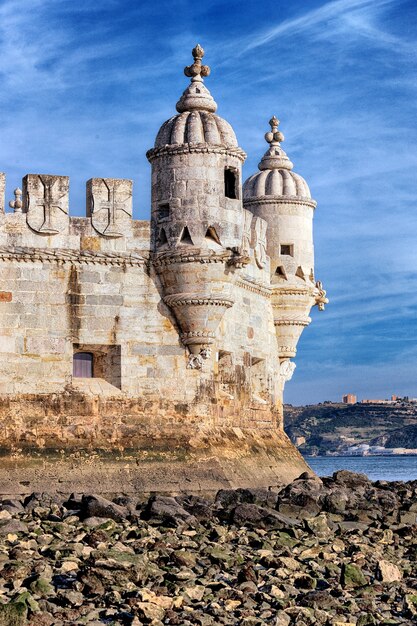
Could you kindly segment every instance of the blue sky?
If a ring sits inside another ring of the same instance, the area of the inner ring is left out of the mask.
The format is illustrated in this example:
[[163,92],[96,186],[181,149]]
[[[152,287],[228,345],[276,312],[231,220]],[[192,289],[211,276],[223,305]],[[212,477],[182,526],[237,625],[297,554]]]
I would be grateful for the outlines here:
[[286,401],[296,404],[338,399],[347,391],[362,397],[386,397],[390,394],[417,396],[417,94],[417,3],[413,0],[313,0],[215,1],[211,2],[94,0],[3,0],[0,5],[0,170],[6,172],[8,200],[24,174],[36,172],[71,176],[70,210],[73,215],[84,215],[85,181],[92,176],[133,178],[135,218],[148,219],[150,199],[150,169],[144,153],[151,147],[160,124],[175,112],[175,104],[187,83],[182,67],[191,62],[190,49],[198,42],[202,44],[213,73],[205,82],[219,105],[218,113],[232,123],[241,146],[248,154],[243,176],[252,175],[266,146],[263,136],[272,113],[278,115],[286,139],[284,146],[299,173],[306,178],[318,205],[315,218],[316,274],[323,282],[332,302],[324,313],[313,312],[313,324],[305,331],[299,345],[296,374],[286,390]]

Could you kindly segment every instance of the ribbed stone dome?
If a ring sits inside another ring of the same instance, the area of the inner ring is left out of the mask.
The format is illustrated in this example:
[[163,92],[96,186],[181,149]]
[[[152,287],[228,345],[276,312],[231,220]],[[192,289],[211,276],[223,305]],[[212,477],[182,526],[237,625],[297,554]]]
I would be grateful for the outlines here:
[[305,180],[298,174],[292,171],[293,165],[280,144],[284,140],[284,136],[278,129],[279,121],[274,115],[269,122],[272,130],[265,134],[265,139],[269,145],[268,149],[262,158],[258,166],[260,171],[248,178],[243,185],[243,198],[248,200],[252,198],[259,198],[277,196],[301,198],[311,200],[311,194],[308,186]]
[[155,148],[161,148],[167,145],[200,144],[204,143],[217,146],[224,146],[228,148],[234,148],[238,147],[236,136],[230,124],[216,114],[202,110],[195,110],[191,111],[185,111],[172,117],[163,124],[158,133],[155,142]]
[[306,198],[311,199],[310,190],[305,180],[299,175],[287,169],[273,169],[260,171],[247,179],[243,186],[243,198],[248,199],[253,197],[276,196],[284,196]]

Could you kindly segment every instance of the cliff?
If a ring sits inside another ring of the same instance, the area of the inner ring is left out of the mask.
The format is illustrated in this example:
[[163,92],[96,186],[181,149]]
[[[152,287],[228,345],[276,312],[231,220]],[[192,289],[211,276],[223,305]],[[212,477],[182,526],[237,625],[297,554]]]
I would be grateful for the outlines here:
[[302,453],[308,455],[343,454],[358,454],[369,451],[366,446],[371,446],[371,453],[384,453],[384,450],[372,450],[378,447],[384,448],[387,453],[391,453],[393,449],[417,449],[417,404],[400,403],[389,405],[353,404],[324,404],[295,407],[285,404],[284,411],[284,419],[286,432]]

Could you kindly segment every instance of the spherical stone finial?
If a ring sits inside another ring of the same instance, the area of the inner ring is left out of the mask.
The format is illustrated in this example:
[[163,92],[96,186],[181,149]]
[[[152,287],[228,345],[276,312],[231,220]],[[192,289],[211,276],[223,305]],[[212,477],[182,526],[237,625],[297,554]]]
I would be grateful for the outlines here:
[[284,141],[284,134],[277,130],[280,123],[279,119],[275,115],[269,120],[269,124],[271,127],[271,131],[268,131],[265,135],[265,139],[267,143],[274,144]]
[[294,166],[282,148],[280,144],[284,139],[284,135],[278,128],[280,121],[274,114],[269,121],[269,125],[271,126],[271,131],[268,131],[264,136],[266,141],[269,145],[269,147],[258,166],[260,170],[284,169],[291,170]]
[[202,77],[209,76],[210,72],[210,67],[206,65],[202,65],[201,61],[204,55],[204,49],[198,43],[194,49],[193,47],[192,54],[194,60],[193,64],[184,68],[184,74],[188,77],[192,78],[192,81],[202,81]]
[[22,191],[19,187],[14,190],[14,193],[15,199],[9,202],[9,206],[13,209],[15,213],[21,213],[23,205],[22,200]]
[[203,83],[203,77],[209,76],[210,72],[209,66],[203,65],[201,61],[204,55],[204,49],[198,44],[193,48],[192,53],[194,60],[193,64],[184,68],[184,74],[191,78],[191,82],[182,95],[176,106],[178,112],[195,111],[200,111],[215,112],[217,109],[217,105],[214,100],[209,91]]

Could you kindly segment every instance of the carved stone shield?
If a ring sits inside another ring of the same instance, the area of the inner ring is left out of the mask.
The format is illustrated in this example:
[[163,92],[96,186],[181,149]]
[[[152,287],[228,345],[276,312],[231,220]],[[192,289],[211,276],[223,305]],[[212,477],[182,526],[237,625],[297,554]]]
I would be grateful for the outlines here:
[[23,203],[24,211],[27,215],[27,223],[32,230],[41,234],[48,235],[53,235],[67,230],[69,221],[68,211],[69,195],[69,177],[63,176],[28,174],[23,178]]
[[100,178],[92,178],[87,183],[87,217],[90,217],[94,228],[101,235],[114,238],[121,237],[127,233],[131,223],[132,213],[132,181],[124,179]]
[[265,267],[267,261],[266,246],[266,240],[267,222],[259,217],[256,217],[255,220],[253,240],[253,246],[255,255],[255,259],[258,266],[261,269]]

